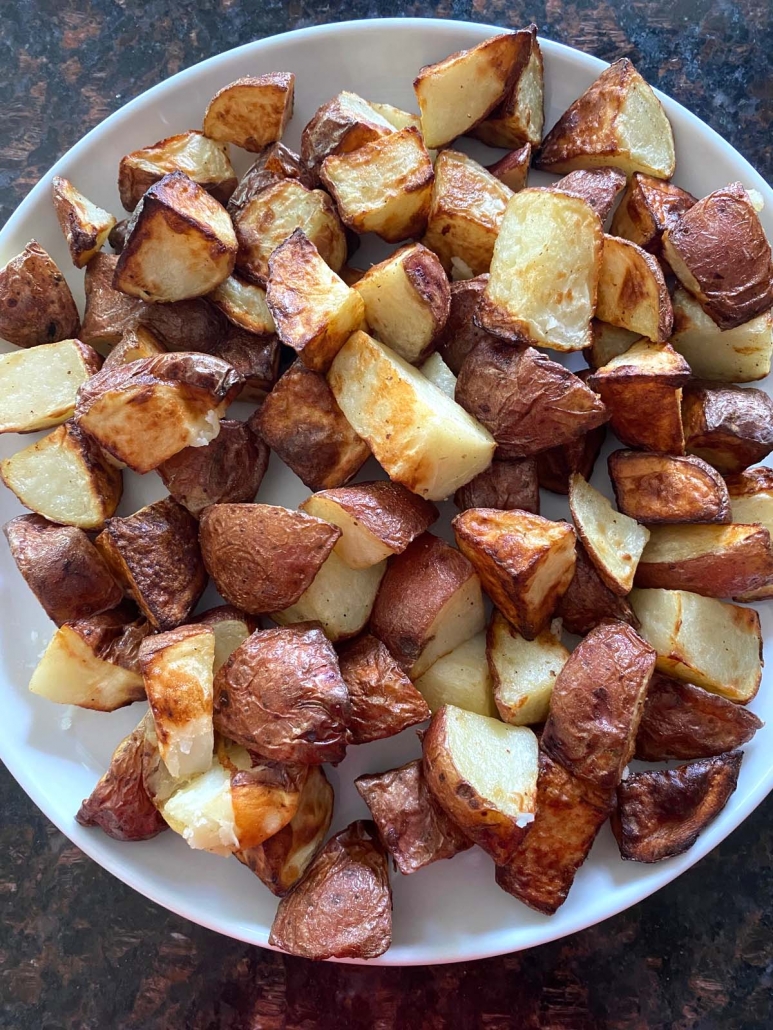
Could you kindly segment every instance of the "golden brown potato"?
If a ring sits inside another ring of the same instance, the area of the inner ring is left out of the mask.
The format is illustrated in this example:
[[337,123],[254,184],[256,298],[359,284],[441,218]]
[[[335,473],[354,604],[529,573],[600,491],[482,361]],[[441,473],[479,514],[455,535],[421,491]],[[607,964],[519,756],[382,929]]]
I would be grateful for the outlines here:
[[[758,523],[763,526],[773,535],[773,472],[766,467],[752,469],[726,477],[732,513],[732,521],[739,523]],[[735,600],[749,602],[773,597],[773,584],[756,589],[748,594],[738,595]]]
[[339,529],[304,513],[266,504],[216,504],[204,509],[200,517],[199,536],[204,562],[224,600],[251,614],[268,613],[286,608],[295,603],[309,586],[341,534]]
[[606,421],[608,417],[604,402],[577,376],[533,347],[519,348],[500,340],[490,338],[479,343],[464,363],[458,377],[455,396],[458,403],[491,432],[498,445],[496,455],[501,461],[535,454],[546,449],[567,443]]
[[501,888],[532,908],[547,915],[552,915],[565,901],[579,867],[583,864],[599,831],[614,806],[614,790],[604,790],[587,781],[578,779],[544,753],[540,752],[535,817],[529,832],[514,853],[508,864],[496,867],[496,882]]
[[481,631],[438,659],[414,682],[433,714],[448,704],[479,715],[497,718],[497,711],[493,694],[493,684],[486,653],[486,633]]
[[369,101],[369,106],[373,108],[377,113],[387,120],[394,129],[402,129],[411,126],[413,126],[421,130],[421,120],[419,115],[404,110],[387,103],[381,103],[373,101]]
[[454,375],[458,376],[466,359],[477,344],[483,340],[490,339],[490,334],[478,327],[473,319],[487,281],[488,275],[480,275],[475,278],[451,283],[450,290],[450,305],[448,317],[443,331],[437,341],[438,352]]
[[724,698],[688,683],[681,682],[657,673],[652,678],[636,740],[635,758],[646,761],[687,760],[714,757],[739,747],[749,741],[763,724],[757,716],[747,709]]
[[550,711],[541,740],[541,746],[547,754],[575,776],[605,790],[613,788],[618,784],[628,763],[633,756],[636,736],[648,687],[656,662],[656,651],[626,623],[607,621],[593,629],[571,654],[555,681],[550,704]]
[[120,605],[123,594],[99,553],[82,529],[56,525],[36,514],[15,517],[3,527],[11,554],[22,576],[50,618],[58,625],[87,618]]
[[678,456],[622,450],[617,450],[608,457],[608,466],[618,508],[623,513],[639,522],[651,525],[674,523],[726,523],[731,521],[730,500],[725,482],[716,470],[699,458],[692,456]]
[[174,172],[157,182],[143,195],[132,221],[131,228],[116,264],[113,283],[115,288],[127,294],[152,303],[176,301],[198,297],[210,292],[232,273],[236,259],[237,241],[229,214],[211,195],[181,172]]
[[79,387],[92,375],[99,371],[101,360],[93,349],[77,340],[66,340],[0,355],[0,432],[29,432],[49,428],[64,422],[73,415]]
[[604,583],[581,542],[577,540],[575,573],[566,591],[559,601],[555,615],[561,619],[564,627],[568,632],[584,636],[605,619],[617,619],[638,629],[639,623],[627,599],[612,592]]
[[22,505],[55,523],[74,526],[87,530],[100,530],[107,518],[113,515],[121,498],[123,484],[121,471],[108,462],[99,447],[72,421],[68,421],[37,441],[0,462],[0,477],[7,487],[13,491]]
[[507,862],[525,835],[534,817],[538,768],[538,740],[528,727],[510,725],[447,704],[435,714],[423,739],[423,772],[430,792],[452,821],[500,864]]
[[364,775],[355,780],[355,786],[370,810],[384,844],[400,872],[407,876],[436,861],[451,858],[472,846],[472,842],[455,824],[435,801],[426,784],[420,759],[379,774]]
[[[681,215],[696,203],[696,198],[672,183],[637,171],[632,176],[611,223],[611,233],[615,236],[627,239],[637,244],[663,261],[662,246],[663,233],[677,223]],[[670,271],[666,263],[663,271]]]
[[330,839],[310,866],[305,877],[291,893],[280,901],[269,938],[269,944],[291,954],[314,960],[346,958],[363,959],[376,958],[390,948],[392,932],[392,902],[386,854],[371,821],[357,821]]
[[402,553],[391,559],[372,612],[370,628],[372,633],[384,643],[403,669],[415,680],[437,660],[482,630],[486,624],[480,582],[471,564],[458,550],[428,532],[413,541]]
[[112,349],[105,359],[102,367],[112,368],[118,365],[124,365],[137,360],[153,357],[165,353],[165,349],[150,330],[141,325],[126,330],[119,341]]
[[248,203],[263,190],[285,179],[296,179],[309,188],[313,188],[312,178],[305,169],[298,154],[291,150],[280,141],[263,149],[250,167],[244,174],[228,202],[227,209],[234,219]]
[[241,78],[220,89],[211,100],[206,110],[202,128],[206,137],[217,142],[231,143],[249,151],[258,152],[268,145],[280,140],[293,111],[295,76],[291,73],[269,73]]
[[350,703],[347,688],[340,674],[335,651],[317,624],[309,623],[256,632],[237,648],[215,677],[214,696],[214,721],[216,730],[230,739],[272,760],[310,765],[342,761],[346,750]]
[[486,170],[511,190],[517,192],[526,187],[529,169],[531,164],[532,148],[531,143],[525,143],[516,149],[512,150],[498,161],[486,167]]
[[495,147],[514,147],[524,140],[537,147],[541,142],[544,123],[544,99],[543,62],[535,25],[515,33],[516,45],[515,71],[501,101],[486,119],[475,127],[470,134]]
[[612,813],[611,825],[620,849],[621,857],[626,860],[652,863],[681,854],[691,848],[702,831],[719,815],[736,788],[743,752],[737,751],[667,770],[649,770],[634,774],[617,788],[617,809]]
[[655,342],[665,342],[670,338],[673,325],[673,311],[663,272],[656,258],[632,242],[605,234],[599,277],[596,316],[602,321],[625,328]]
[[197,625],[202,624],[211,628],[214,634],[214,661],[213,668],[215,675],[235,649],[240,645],[257,629],[263,628],[259,620],[230,605],[220,605],[202,613],[191,620],[191,624]]
[[319,108],[304,129],[301,138],[301,156],[303,164],[312,174],[317,175],[325,158],[330,155],[349,153],[394,131],[393,124],[371,104],[353,92],[342,91]]
[[629,350],[633,344],[642,339],[639,335],[621,327],[611,325],[594,318],[591,323],[591,345],[585,350],[583,355],[591,369],[595,370],[605,365],[611,360]]
[[481,327],[514,343],[539,345],[566,352],[583,349],[591,343],[590,322],[595,312],[603,241],[599,217],[585,201],[576,196],[554,190],[529,188],[513,195],[508,204],[495,244],[489,277],[475,317]]
[[455,517],[452,524],[459,548],[475,568],[487,593],[505,617],[529,640],[534,639],[547,625],[559,599],[566,590],[573,576],[575,563],[575,532],[568,524],[551,521],[525,511],[504,512],[493,509],[479,508],[468,510]]
[[724,474],[741,472],[754,463],[763,461],[773,448],[773,401],[765,391],[753,388],[743,389],[732,385],[716,386],[694,382],[685,387],[682,409],[686,450],[690,453],[702,458]]
[[235,189],[237,180],[229,158],[227,145],[213,141],[201,132],[191,130],[162,140],[151,146],[133,152],[122,158],[119,168],[118,186],[121,202],[126,210],[134,211],[147,190],[168,174],[180,172],[206,190],[220,203],[225,204]]
[[539,486],[552,492],[565,495],[569,494],[569,483],[572,475],[578,473],[586,479],[590,479],[597,459],[606,437],[606,426],[602,424],[558,447],[552,447],[536,455],[536,467]]
[[224,334],[201,350],[229,364],[242,381],[238,396],[238,400],[261,404],[278,379],[281,346],[275,335],[260,336],[228,323]]
[[594,169],[578,169],[571,172],[554,184],[553,188],[577,196],[586,201],[604,224],[619,194],[626,186],[626,175],[615,167],[601,167]]
[[523,458],[518,460],[506,461],[495,461],[485,470],[464,486],[457,490],[454,496],[454,503],[462,510],[470,508],[494,508],[502,510],[520,509],[539,515],[540,500],[537,473],[537,460],[533,458]]
[[77,337],[81,328],[78,311],[66,280],[53,260],[37,242],[32,240],[23,251],[0,268],[0,338],[20,347],[29,347]]
[[606,68],[585,93],[568,108],[544,139],[539,155],[538,167],[549,172],[569,172],[577,168],[618,167],[628,175],[637,171],[663,179],[672,177],[675,166],[675,155],[672,129],[660,102],[652,90],[627,58],[621,58]]
[[104,529],[94,542],[110,570],[154,627],[161,630],[171,629],[186,621],[198,602],[206,586],[207,578],[197,538],[197,525],[195,519],[171,497],[146,506],[128,517],[108,519]]
[[236,275],[231,275],[216,287],[208,298],[233,324],[256,335],[266,335],[274,333],[276,328],[272,314],[267,304],[266,291],[262,286],[247,282]]
[[732,329],[770,309],[773,304],[773,259],[771,248],[750,197],[742,185],[736,182],[707,196],[682,213],[675,225],[665,231],[663,238],[663,254],[684,287],[695,296],[703,309],[721,329]]
[[68,179],[56,175],[52,181],[53,202],[56,215],[67,242],[73,262],[77,268],[84,268],[89,261],[103,246],[116,221],[114,216],[91,202],[76,189]]
[[486,653],[493,683],[494,700],[500,716],[505,722],[515,725],[532,725],[545,722],[549,712],[551,695],[556,678],[569,657],[569,652],[560,641],[560,624],[555,624],[530,641],[522,637],[496,609],[487,632]]

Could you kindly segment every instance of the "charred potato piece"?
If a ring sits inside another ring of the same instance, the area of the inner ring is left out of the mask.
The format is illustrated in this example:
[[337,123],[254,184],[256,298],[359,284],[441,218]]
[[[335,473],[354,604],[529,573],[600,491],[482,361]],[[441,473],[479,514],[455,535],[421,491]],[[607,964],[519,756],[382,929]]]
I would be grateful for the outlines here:
[[536,467],[539,487],[559,494],[568,495],[571,476],[577,472],[586,479],[590,479],[597,459],[606,437],[606,426],[602,424],[558,447],[553,447],[536,454]]
[[529,169],[531,163],[532,147],[530,143],[526,143],[516,149],[510,151],[507,155],[485,169],[512,191],[517,192],[526,187]]
[[483,340],[490,339],[490,334],[479,328],[474,321],[474,316],[487,281],[488,275],[481,275],[471,279],[451,283],[449,312],[444,329],[437,342],[438,352],[454,375],[458,376],[465,361],[476,345]]
[[53,201],[56,215],[67,242],[74,265],[79,268],[85,267],[89,261],[104,245],[116,221],[114,216],[91,202],[76,189],[68,179],[56,175],[52,181]]
[[737,751],[667,770],[649,770],[632,775],[617,788],[617,807],[611,818],[612,829],[624,860],[652,863],[681,854],[693,846],[701,832],[719,815],[736,788],[744,752]]
[[541,142],[544,123],[544,97],[543,62],[535,24],[515,33],[517,48],[514,74],[502,100],[487,118],[470,133],[493,147],[512,147],[524,140],[537,147]]
[[230,365],[242,381],[238,396],[238,400],[261,404],[277,380],[280,360],[280,343],[275,335],[259,336],[234,325],[228,325],[224,334],[202,349],[214,358],[218,358]]
[[217,92],[206,109],[202,128],[206,137],[219,143],[231,143],[249,151],[258,152],[270,144],[280,140],[293,111],[295,76],[291,73],[269,73],[257,76],[250,76],[238,79]]
[[548,717],[551,695],[556,678],[569,657],[569,652],[560,641],[560,624],[555,624],[530,641],[522,637],[496,609],[487,632],[486,655],[492,679],[494,700],[500,716],[504,721],[513,725],[531,725],[543,723]]
[[120,253],[124,246],[130,220],[129,218],[118,220],[108,234],[108,243],[116,254]]
[[311,189],[313,184],[309,175],[303,165],[299,155],[280,142],[276,142],[262,150],[251,166],[243,176],[228,202],[227,209],[234,219],[250,201],[254,199],[261,191],[285,179],[295,179]]
[[555,614],[562,620],[563,627],[570,633],[584,635],[606,619],[620,620],[638,629],[639,623],[627,599],[611,591],[603,582],[582,543],[578,540],[576,548],[576,559],[575,572],[567,590],[559,601]]
[[626,187],[626,175],[615,167],[602,167],[594,169],[578,169],[565,176],[556,183],[553,188],[579,197],[587,202],[604,224],[619,194]]
[[692,456],[680,456],[619,450],[609,456],[608,466],[618,508],[627,516],[647,525],[675,523],[726,523],[731,521],[730,500],[725,482],[716,470],[699,458]]
[[547,625],[560,598],[571,582],[575,564],[575,533],[571,526],[543,518],[525,511],[504,512],[493,509],[478,508],[468,510],[455,517],[452,524],[459,548],[475,568],[486,591],[505,617],[528,639],[534,639]]
[[93,349],[77,340],[66,340],[0,355],[0,432],[29,432],[49,428],[64,422],[74,414],[78,388],[100,369],[101,360]]
[[256,629],[262,628],[259,621],[231,605],[222,605],[203,612],[192,620],[192,624],[197,625],[201,624],[211,628],[214,634],[214,655],[213,672],[217,673],[237,647],[241,645]]
[[685,388],[682,409],[686,450],[701,458],[725,474],[739,473],[754,463],[763,461],[773,449],[773,402],[765,391],[753,388],[743,389],[732,385],[716,386],[695,382]]
[[614,358],[623,354],[642,338],[638,335],[626,329],[603,322],[594,318],[591,324],[591,332],[592,342],[583,355],[591,369],[598,369],[605,365]]
[[[696,203],[696,198],[672,183],[640,172],[634,172],[611,223],[611,234],[629,240],[653,254],[663,262],[662,247],[663,233],[677,223],[681,215]],[[663,271],[669,271],[666,263]]]
[[332,154],[342,154],[349,153],[394,131],[393,123],[368,102],[353,92],[343,91],[319,108],[304,129],[301,138],[301,158],[306,169],[316,175],[326,157]]
[[450,398],[454,399],[457,378],[436,351],[419,367],[422,374],[436,387]]
[[[763,526],[773,535],[773,472],[766,467],[761,467],[727,477],[727,482],[733,521],[739,523],[758,523]],[[750,602],[773,597],[773,584],[736,597],[737,601]]]
[[119,168],[118,185],[121,202],[127,211],[134,211],[147,190],[169,174],[179,172],[206,190],[220,203],[225,204],[236,188],[237,180],[228,155],[227,144],[216,142],[200,132],[192,130],[162,140],[153,145],[133,152],[122,158]]
[[447,704],[480,715],[496,718],[497,712],[493,696],[493,685],[486,655],[486,634],[482,631],[438,659],[414,683],[433,714]]
[[485,470],[464,486],[457,490],[454,496],[454,504],[463,511],[469,508],[493,508],[503,510],[519,509],[539,515],[540,499],[537,471],[539,458],[523,458],[518,460],[506,461],[495,461]]
[[23,250],[0,269],[0,337],[19,347],[29,347],[77,337],[80,329],[80,321],[78,311],[66,280],[53,260],[34,239]]
[[665,342],[670,338],[673,325],[673,311],[663,272],[656,258],[632,242],[605,234],[599,276],[596,316],[604,322],[619,326],[655,342]]
[[231,275],[216,287],[208,298],[233,324],[251,333],[258,335],[267,335],[275,332],[276,326],[266,298],[266,290],[261,286],[247,282],[236,275]]

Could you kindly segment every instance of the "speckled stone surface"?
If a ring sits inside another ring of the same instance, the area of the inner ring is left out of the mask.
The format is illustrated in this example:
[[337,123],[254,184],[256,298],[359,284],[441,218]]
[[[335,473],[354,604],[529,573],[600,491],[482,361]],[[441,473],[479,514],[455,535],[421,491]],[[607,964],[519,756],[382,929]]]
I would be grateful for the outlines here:
[[[232,942],[164,912],[97,867],[55,830],[4,771],[0,777],[0,1025],[3,1030],[378,1030],[533,1030],[769,1030],[773,1025],[773,799],[769,801],[700,865],[649,900],[595,928],[527,953],[465,965],[399,970],[311,964]],[[7,0],[0,8],[0,218],[3,222],[46,169],[85,132],[129,99],[182,68],[230,47],[286,29],[354,17],[421,15],[489,22],[518,27],[534,19],[543,34],[606,58],[629,55],[647,78],[698,114],[737,147],[769,180],[773,175],[773,8],[769,0],[488,0],[413,3],[396,0],[317,0]]]

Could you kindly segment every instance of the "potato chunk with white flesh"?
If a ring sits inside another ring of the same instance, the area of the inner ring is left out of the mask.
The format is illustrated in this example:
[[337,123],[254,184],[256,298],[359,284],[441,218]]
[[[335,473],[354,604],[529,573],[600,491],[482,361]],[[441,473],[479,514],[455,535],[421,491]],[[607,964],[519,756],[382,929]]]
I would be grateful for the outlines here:
[[594,318],[591,324],[591,332],[592,342],[583,355],[591,369],[598,369],[614,358],[628,351],[632,345],[641,339],[640,335],[624,328],[612,325]]
[[351,334],[361,325],[365,309],[361,296],[345,284],[322,258],[313,243],[298,229],[274,251],[269,260],[269,277],[266,294],[267,303],[275,321],[277,333],[282,343],[296,351],[307,366],[318,371],[326,371],[337,353]]
[[658,257],[667,273],[669,269],[662,253],[662,238],[665,231],[675,225],[681,214],[696,204],[696,198],[672,183],[638,172],[634,172],[612,220],[611,233],[615,236],[628,239]]
[[491,172],[463,153],[447,149],[439,154],[435,164],[435,174],[424,244],[438,255],[447,273],[451,272],[455,261],[463,261],[474,277],[489,270],[496,241],[512,191]]
[[498,864],[506,862],[522,840],[534,818],[538,769],[538,742],[533,732],[527,727],[509,725],[447,704],[435,714],[423,740],[423,769],[430,792],[448,815],[471,839],[491,855]]
[[435,386],[449,397],[454,400],[457,378],[436,351],[419,367],[422,374]]
[[52,181],[53,202],[58,221],[66,239],[73,263],[79,268],[83,268],[88,262],[103,246],[116,221],[114,216],[91,202],[76,189],[68,179],[56,175]]
[[384,261],[371,267],[357,283],[355,289],[364,302],[364,312],[367,323],[381,341],[411,363],[418,364],[431,350],[447,319],[450,303],[450,286],[442,266],[435,254],[420,244],[412,244],[399,250]]
[[516,70],[511,82],[502,100],[487,118],[470,133],[493,147],[514,147],[525,141],[537,147],[541,142],[544,123],[544,99],[543,62],[535,24],[515,33],[518,49],[515,62]]
[[534,639],[548,624],[558,602],[572,581],[575,565],[575,533],[571,526],[563,522],[554,522],[520,509],[506,512],[493,509],[471,508],[456,516],[452,524],[459,548],[475,568],[487,593],[505,617],[529,640]]
[[445,499],[489,465],[496,445],[489,432],[452,400],[434,386],[417,370],[398,355],[363,332],[356,332],[337,354],[328,374],[328,382],[339,406],[359,436],[363,438],[391,478],[429,500]]
[[326,157],[332,154],[349,153],[373,141],[391,133],[394,129],[392,122],[372,104],[351,91],[342,91],[319,108],[304,129],[301,138],[301,156],[304,166],[315,175]]
[[763,461],[773,449],[773,400],[768,393],[760,389],[693,381],[685,385],[682,406],[686,450],[708,462],[723,474],[739,473],[755,463]]
[[673,311],[663,272],[656,258],[632,242],[605,234],[600,267],[596,316],[602,321],[620,326],[656,342],[665,342],[670,338],[673,325]]
[[657,670],[677,679],[695,684],[736,702],[745,704],[757,694],[762,674],[762,640],[758,613],[754,610],[681,590],[636,589],[631,592],[630,601],[641,624],[640,634],[657,650]]
[[[727,523],[731,521],[731,511],[727,488],[721,475],[709,464],[694,456],[677,456],[633,451],[617,450],[610,455],[608,461],[609,472],[619,510],[630,517],[649,526],[666,523]],[[736,518],[737,522],[751,522],[759,520]]]
[[212,196],[182,173],[176,172],[162,178],[144,194],[133,217],[129,233],[116,265],[113,285],[120,291],[148,302],[169,302],[198,297],[210,292],[233,272],[237,251],[237,240],[229,214]]
[[225,663],[236,648],[242,644],[260,625],[258,620],[230,605],[221,605],[202,613],[194,618],[190,624],[197,625],[201,624],[210,628],[214,634],[214,658],[213,671],[215,675]]
[[80,320],[77,307],[67,282],[52,258],[34,239],[21,252],[6,263],[0,270],[0,337],[17,347],[30,347],[76,337],[80,329]]
[[108,463],[100,449],[70,420],[41,439],[0,462],[0,476],[7,487],[12,490],[23,505],[53,522],[89,530],[100,529],[107,518],[113,515],[121,498],[123,484],[121,471]]
[[560,641],[560,622],[541,632],[535,639],[530,641],[521,636],[499,612],[495,611],[488,629],[486,641],[486,654],[492,679],[494,700],[501,719],[513,725],[532,725],[544,722],[549,712],[551,695],[556,678],[569,657],[569,652]]
[[122,158],[119,168],[118,185],[121,202],[127,211],[134,211],[143,196],[149,188],[170,173],[180,172],[209,192],[216,200],[223,204],[227,203],[237,184],[236,175],[231,165],[226,144],[215,142],[199,131],[191,130],[162,140],[155,144],[133,152]]
[[555,191],[528,188],[513,195],[508,204],[494,248],[489,278],[475,318],[481,327],[512,342],[535,344],[566,352],[586,348],[591,342],[590,322],[595,312],[603,237],[599,218],[586,202],[574,196]]
[[385,119],[395,129],[402,129],[413,126],[421,130],[421,120],[419,115],[409,112],[390,104],[370,101],[369,106]]
[[[728,476],[726,480],[729,495],[733,521],[746,524],[757,523],[764,527],[773,536],[773,471],[765,466]],[[773,583],[737,596],[735,600],[746,602],[752,602],[773,597]]]
[[503,101],[509,98],[508,91],[520,69],[518,63],[523,46],[523,33],[509,33],[493,37],[470,49],[457,52],[438,63],[423,67],[414,81],[414,88],[420,109],[422,132],[428,147],[438,149],[467,133],[484,119]]
[[216,288],[207,298],[234,324],[256,335],[265,335],[275,332],[276,328],[273,316],[267,304],[266,291],[262,286],[247,282],[236,275],[231,275],[221,283]]
[[322,181],[333,197],[340,216],[346,226],[358,233],[374,232],[386,241],[395,243],[422,233],[427,224],[434,174],[431,160],[418,130],[411,127],[381,137],[350,153],[328,156],[323,163],[320,174]]
[[211,100],[205,112],[202,129],[207,138],[223,143],[231,143],[251,152],[258,152],[270,144],[280,140],[293,111],[295,76],[291,73],[269,73],[241,78],[220,89]]
[[0,432],[29,432],[48,428],[61,424],[73,415],[79,387],[100,369],[101,360],[93,349],[77,340],[65,340],[57,343],[48,344],[0,355]]
[[537,166],[548,172],[569,172],[578,168],[617,167],[629,174],[638,171],[663,179],[672,177],[675,166],[674,140],[671,126],[660,102],[650,87],[627,58],[621,58],[603,71],[585,93],[568,108],[544,139]]
[[480,581],[471,564],[458,550],[428,532],[416,539],[400,554],[391,559],[376,599],[371,619],[371,632],[383,642],[412,679],[417,679],[440,658],[485,629],[485,615]]
[[529,169],[531,164],[532,148],[531,144],[526,143],[516,149],[511,151],[498,161],[486,167],[486,170],[511,190],[517,192],[526,187]]
[[415,681],[415,686],[421,693],[433,715],[446,704],[484,716],[497,718],[497,709],[494,702],[492,681],[486,657],[486,634],[482,631],[441,657]]
[[616,594],[624,596],[630,592],[639,560],[650,536],[650,531],[628,516],[614,510],[609,500],[590,485],[581,475],[574,473],[570,479],[569,500],[571,514],[579,536],[605,585]]
[[578,169],[561,178],[552,188],[575,195],[586,201],[597,214],[604,225],[619,193],[626,187],[626,175],[618,169],[611,167],[604,167],[596,169]]

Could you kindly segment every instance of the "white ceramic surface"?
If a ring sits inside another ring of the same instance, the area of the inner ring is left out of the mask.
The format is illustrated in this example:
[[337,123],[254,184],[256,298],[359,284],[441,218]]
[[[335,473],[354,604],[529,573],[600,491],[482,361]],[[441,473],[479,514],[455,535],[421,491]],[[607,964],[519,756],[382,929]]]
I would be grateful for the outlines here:
[[[74,822],[76,810],[108,763],[113,748],[141,717],[142,705],[107,715],[63,708],[27,693],[26,682],[54,629],[20,578],[4,544],[0,549],[0,686],[3,716],[0,722],[0,754],[21,785],[52,821],[89,856],[150,899],[194,921],[235,938],[265,947],[277,900],[238,862],[191,851],[171,831],[145,843],[123,844]],[[295,115],[285,141],[297,146],[301,129],[318,105],[342,89],[415,110],[412,81],[419,68],[497,32],[493,27],[438,20],[395,19],[349,23],[302,30],[243,46],[184,71],[139,97],[92,131],[64,157],[24,201],[0,235],[0,263],[4,263],[34,237],[52,253],[82,303],[82,276],[71,265],[49,201],[50,174],[66,174],[90,198],[117,214],[120,210],[115,182],[119,157],[132,149],[200,124],[206,104],[218,88],[243,75],[289,70],[297,75]],[[699,860],[739,824],[773,787],[773,701],[768,675],[751,707],[769,723],[747,747],[738,789],[721,815],[687,854],[652,867],[621,862],[607,826],[601,834],[566,903],[552,919],[533,912],[495,886],[491,860],[478,848],[407,878],[394,874],[394,944],[378,962],[387,965],[438,963],[478,958],[527,948],[587,927],[645,898]],[[767,204],[762,219],[773,238],[773,193],[751,166],[713,131],[673,101],[661,97],[676,133],[677,183],[699,196],[735,179],[761,191]],[[355,775],[389,768],[420,755],[415,733],[410,729],[397,738],[351,749],[349,758],[330,775],[336,791],[335,829],[368,812],[351,785]],[[602,71],[602,61],[555,43],[544,42],[547,127]],[[274,457],[258,499],[295,507],[308,492]],[[159,478],[152,473],[142,479],[129,473],[119,514],[127,514],[165,494]],[[0,523],[22,511],[8,490],[0,489]],[[543,514],[566,517],[564,499],[543,495]],[[0,455],[6,456],[31,440],[7,435],[0,438]],[[381,257],[383,245],[367,240],[354,262]],[[761,614],[767,643],[773,636],[773,613],[763,604]],[[248,154],[239,153],[235,162],[240,173],[249,165]],[[595,481],[605,480],[603,457]]]

